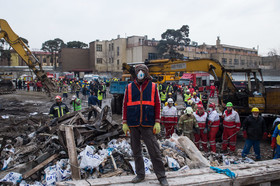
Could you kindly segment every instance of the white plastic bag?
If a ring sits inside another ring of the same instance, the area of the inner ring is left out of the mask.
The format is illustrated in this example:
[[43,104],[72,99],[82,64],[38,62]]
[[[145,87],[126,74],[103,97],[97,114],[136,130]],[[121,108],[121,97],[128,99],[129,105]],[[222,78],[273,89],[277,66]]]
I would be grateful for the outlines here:
[[80,153],[81,159],[80,168],[87,169],[92,169],[98,167],[102,162],[104,160],[102,156],[101,156],[97,154],[98,153],[94,154],[95,148],[92,146],[86,146],[86,148]]
[[179,169],[180,167],[179,163],[173,158],[166,156],[166,159],[168,163],[168,167],[172,169]]
[[[152,164],[150,160],[147,158],[145,157],[143,158],[144,162],[145,170],[145,174],[151,174],[151,171],[150,171]],[[136,175],[135,161],[129,161],[130,164],[133,170],[135,175]]]
[[2,179],[0,181],[7,182],[12,182],[13,184],[20,183],[22,179],[22,174],[14,172],[11,172],[9,173]]

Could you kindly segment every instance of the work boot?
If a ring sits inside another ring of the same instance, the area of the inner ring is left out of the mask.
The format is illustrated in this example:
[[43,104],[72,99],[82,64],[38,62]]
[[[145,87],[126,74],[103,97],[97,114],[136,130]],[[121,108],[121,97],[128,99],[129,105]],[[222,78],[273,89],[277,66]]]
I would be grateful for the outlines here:
[[159,178],[160,185],[163,186],[169,186],[168,182],[166,178],[161,178],[160,180]]
[[132,179],[132,183],[138,183],[144,180],[145,178],[145,176],[141,176],[137,175],[136,177]]

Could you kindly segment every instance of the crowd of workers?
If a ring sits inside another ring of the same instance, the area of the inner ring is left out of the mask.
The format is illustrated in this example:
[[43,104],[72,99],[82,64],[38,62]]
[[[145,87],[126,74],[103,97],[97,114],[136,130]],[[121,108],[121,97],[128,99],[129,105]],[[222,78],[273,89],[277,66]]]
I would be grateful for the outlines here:
[[[243,121],[242,130],[239,114],[233,109],[233,105],[231,102],[227,102],[225,106],[226,108],[220,116],[216,109],[216,104],[213,102],[208,103],[210,97],[214,97],[216,87],[211,84],[209,97],[206,90],[201,95],[198,91],[198,88],[193,88],[191,84],[187,86],[183,84],[180,88],[182,97],[185,104],[185,109],[183,114],[179,115],[175,106],[176,99],[174,95],[174,86],[167,84],[166,88],[159,84],[159,91],[162,108],[161,117],[162,134],[166,138],[170,138],[175,131],[179,135],[186,136],[193,141],[198,148],[206,152],[209,152],[208,143],[211,151],[216,153],[216,136],[221,127],[222,129],[223,127],[221,152],[229,152],[231,154],[235,153],[237,135],[241,129],[243,132],[243,136],[246,140],[244,148],[242,152],[242,157],[246,157],[248,155],[251,148],[253,146],[257,160],[261,160],[260,149],[260,139],[265,139],[270,136],[266,127],[265,121],[259,113],[259,109],[255,107],[251,110],[252,114]],[[271,132],[272,136],[272,148],[276,149],[275,158],[280,158],[280,154],[279,150],[280,140],[279,134],[280,126],[275,124]],[[280,118],[278,123],[280,123]]]

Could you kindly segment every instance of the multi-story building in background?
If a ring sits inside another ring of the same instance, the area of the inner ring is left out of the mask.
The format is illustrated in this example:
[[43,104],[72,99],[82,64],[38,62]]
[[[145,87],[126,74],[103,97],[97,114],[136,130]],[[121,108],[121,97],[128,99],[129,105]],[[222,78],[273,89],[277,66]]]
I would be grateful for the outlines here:
[[193,59],[210,58],[218,61],[222,63],[225,67],[230,68],[256,68],[260,66],[262,60],[261,56],[258,55],[258,51],[254,48],[250,49],[251,48],[247,48],[229,45],[223,44],[222,45],[219,36],[216,41],[216,45],[208,45],[204,43],[201,45],[197,45],[197,43],[193,42],[190,46],[184,47],[183,51],[180,53],[184,54],[185,58],[189,59]]

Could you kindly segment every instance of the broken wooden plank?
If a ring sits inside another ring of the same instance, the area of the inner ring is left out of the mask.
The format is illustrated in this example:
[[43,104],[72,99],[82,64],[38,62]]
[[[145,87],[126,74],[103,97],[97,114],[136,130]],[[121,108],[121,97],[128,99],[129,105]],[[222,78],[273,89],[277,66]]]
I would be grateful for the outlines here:
[[55,159],[59,156],[59,154],[55,154],[53,155],[38,165],[23,175],[23,179],[25,179],[32,175],[41,169],[46,165]]
[[111,173],[104,174],[99,177],[103,178],[106,178],[120,175],[121,174],[124,172],[122,169],[117,169],[113,172],[109,172]]
[[[209,186],[214,186],[218,185],[223,186],[239,186],[244,185],[257,184],[279,180],[280,168],[280,159],[276,160],[270,160],[264,161],[253,164],[236,164],[228,166],[224,166],[218,167],[222,169],[228,168],[235,173],[237,176],[234,180],[225,175],[216,173],[212,169],[208,168],[195,169],[180,171],[168,172],[166,173],[167,179],[170,185],[186,185]],[[108,178],[89,179],[87,180],[60,182],[55,184],[59,186],[64,186],[68,185],[77,186],[89,185],[89,183],[92,185],[132,185],[131,180],[136,176],[131,175],[129,176],[120,176]],[[159,183],[155,174],[150,174],[146,176],[145,180],[137,185],[141,186],[150,185],[158,185]]]
[[76,144],[75,144],[73,128],[72,126],[65,126],[66,139],[67,143],[68,152],[69,160],[70,162],[72,175],[71,175],[73,180],[79,180],[81,179],[80,170],[77,158]]

